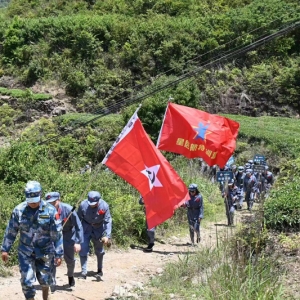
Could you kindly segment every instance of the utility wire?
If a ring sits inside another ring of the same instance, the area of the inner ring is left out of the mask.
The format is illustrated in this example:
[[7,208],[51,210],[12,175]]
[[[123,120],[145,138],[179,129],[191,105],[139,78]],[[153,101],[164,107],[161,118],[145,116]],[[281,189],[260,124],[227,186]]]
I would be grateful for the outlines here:
[[[180,76],[175,80],[169,82],[155,88],[151,91],[147,93],[140,96],[133,97],[127,100],[126,98],[122,100],[122,98],[118,104],[119,109],[126,105],[127,105],[142,101],[149,97],[166,89],[172,87],[185,80],[195,76],[206,68],[210,68],[222,61],[234,58],[246,53],[273,40],[278,37],[282,36],[300,27],[300,20],[298,20],[293,24],[288,26],[272,34],[263,37],[252,43],[237,50],[233,51],[229,51],[224,54],[220,57],[214,60],[208,62],[199,67]],[[109,107],[100,110],[102,114],[92,118],[85,122],[81,123],[76,127],[65,131],[53,137],[39,143],[39,144],[43,144],[52,140],[54,140],[63,135],[71,132],[76,129],[87,125],[93,122],[106,115],[110,114]],[[112,107],[116,107],[115,103]]]
[[[225,48],[227,45],[231,44],[244,36],[246,36],[268,26],[269,30],[270,25],[275,22],[281,19],[281,17],[273,20],[266,25],[256,28],[236,37],[236,38],[225,43],[194,58],[185,62],[185,66],[190,66],[188,65],[193,62],[196,63],[204,56],[216,51],[221,48]],[[126,101],[127,100],[132,98],[132,96],[124,97],[119,100],[115,101],[113,99],[118,96],[122,95],[124,92],[117,92],[111,95],[104,100],[109,101],[110,98],[113,100],[113,104],[109,105],[106,105],[106,109],[110,109],[114,110],[118,108],[118,104]],[[149,83],[152,83],[151,79],[147,79],[147,80],[140,84],[133,86],[129,87],[125,92],[129,93],[131,90],[135,90],[135,94],[139,91]],[[163,76],[175,70],[172,68],[155,76],[155,81]],[[69,126],[76,124],[78,125],[82,120],[86,120],[86,116],[82,116],[77,118]],[[90,113],[90,115],[95,115],[104,113],[103,112],[101,107],[100,109],[96,109],[93,113]],[[186,73],[190,70],[182,70],[181,75]],[[223,53],[223,54],[238,48],[240,47],[238,45],[236,48],[228,50],[228,51]],[[208,62],[204,60],[198,67]],[[89,105],[91,106],[86,107],[87,110],[94,105]],[[282,25],[286,27],[286,24]],[[266,34],[260,37],[266,36],[266,35]]]
[[[121,104],[123,104],[127,101],[128,101],[133,97],[129,96],[131,97],[126,97],[121,99],[117,101],[114,101],[113,104],[109,105],[106,106],[105,109],[99,109],[94,112],[93,115],[97,114],[101,114],[105,113],[105,110],[115,110],[119,108],[121,102]],[[223,53],[222,54],[224,58],[225,53],[226,54],[231,53],[235,50],[238,49],[240,49],[240,47],[235,47],[237,48],[231,49],[229,50]],[[216,58],[212,58],[208,60],[199,65],[198,67],[207,65],[209,61],[210,61]],[[80,117],[76,119],[76,124],[79,124],[81,120],[86,120],[86,118],[84,117]],[[189,70],[183,70],[182,75],[183,73],[183,75],[192,71]],[[257,39],[262,39],[266,37],[266,34],[263,35]],[[224,45],[222,45],[220,46],[210,51],[210,52],[221,47],[224,47]],[[242,37],[243,36],[240,36],[235,39],[238,39]],[[234,41],[234,40],[227,43],[228,44]],[[262,28],[261,26],[259,29]],[[223,57],[222,56],[218,56],[221,57]],[[156,80],[158,78],[157,76]],[[93,118],[92,115],[91,118]],[[207,54],[202,54],[205,55]]]
[[[275,22],[281,19],[281,17],[273,20],[269,23],[267,25],[261,26],[259,27],[244,33],[231,40],[226,43],[222,44],[217,47],[206,52],[191,59],[186,61],[184,64],[187,66],[192,62],[197,63],[202,57],[207,55],[221,48],[223,48],[243,37],[253,33],[263,28],[265,28]],[[132,89],[136,90],[136,89],[144,87],[147,83],[151,83],[151,79],[147,79],[145,82],[129,87],[129,89]],[[170,73],[175,70],[175,68],[171,68],[171,69],[161,73],[156,76],[155,77],[156,80],[164,75],[166,75]],[[122,92],[116,92],[116,93],[108,97],[112,99],[117,96],[122,94]],[[93,114],[98,114],[96,113],[101,112],[101,109],[97,109]],[[87,109],[93,106],[91,105],[87,107],[85,108]],[[185,71],[184,69],[182,73],[186,72]],[[126,85],[126,81],[124,84]],[[129,98],[131,97],[127,97],[125,98]]]

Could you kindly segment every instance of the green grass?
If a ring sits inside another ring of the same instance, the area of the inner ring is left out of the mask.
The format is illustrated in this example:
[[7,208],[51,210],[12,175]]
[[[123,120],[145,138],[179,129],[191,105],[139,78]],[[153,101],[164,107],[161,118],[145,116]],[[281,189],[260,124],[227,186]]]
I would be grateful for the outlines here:
[[174,294],[176,299],[181,299],[230,300],[257,300],[282,299],[282,287],[279,279],[282,274],[281,270],[277,267],[275,262],[270,259],[262,258],[255,264],[249,261],[246,265],[241,265],[231,259],[231,248],[223,244],[218,248],[210,249],[204,248],[196,252],[181,256],[177,262],[168,264],[162,276],[157,276],[152,280],[153,296],[147,299],[168,299],[170,294]]
[[295,159],[300,152],[300,120],[294,118],[274,117],[265,116],[259,117],[250,117],[239,115],[224,115],[227,117],[240,123],[239,139],[246,139],[250,143],[259,143],[264,142],[265,144],[273,154],[279,155],[284,157],[288,156]]
[[14,89],[9,89],[1,87],[0,88],[0,94],[2,95],[6,95],[17,98],[21,98],[28,97],[29,94],[31,98],[32,96],[32,100],[39,101],[47,100],[52,99],[52,96],[48,94],[34,93],[28,90]]

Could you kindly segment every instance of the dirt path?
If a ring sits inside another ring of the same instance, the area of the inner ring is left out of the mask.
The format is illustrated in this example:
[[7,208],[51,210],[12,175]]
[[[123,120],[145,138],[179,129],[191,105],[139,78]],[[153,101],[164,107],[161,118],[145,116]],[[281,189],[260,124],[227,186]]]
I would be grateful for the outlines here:
[[[66,266],[62,265],[57,270],[57,285],[56,290],[51,296],[51,300],[101,300],[111,297],[113,293],[119,286],[123,286],[123,293],[132,294],[132,290],[127,291],[125,287],[133,287],[135,286],[143,288],[149,281],[149,277],[157,275],[161,272],[165,264],[173,260],[177,260],[179,256],[199,249],[203,247],[215,247],[217,240],[225,237],[232,232],[233,228],[229,228],[222,222],[206,224],[205,228],[201,228],[201,242],[198,247],[191,247],[186,244],[190,241],[188,235],[184,236],[173,236],[165,240],[165,244],[156,242],[152,253],[145,253],[139,248],[133,249],[129,248],[124,250],[116,249],[108,249],[104,258],[104,272],[103,281],[98,282],[93,275],[96,270],[96,256],[89,257],[88,264],[88,270],[90,271],[86,280],[76,278],[80,273],[80,264],[77,258],[75,272],[76,287],[74,291],[68,291],[67,286]],[[14,276],[6,278],[0,278],[0,300],[15,300],[24,299],[19,279],[19,272],[17,267],[13,269]],[[37,286],[36,300],[41,300],[42,298],[40,287]]]

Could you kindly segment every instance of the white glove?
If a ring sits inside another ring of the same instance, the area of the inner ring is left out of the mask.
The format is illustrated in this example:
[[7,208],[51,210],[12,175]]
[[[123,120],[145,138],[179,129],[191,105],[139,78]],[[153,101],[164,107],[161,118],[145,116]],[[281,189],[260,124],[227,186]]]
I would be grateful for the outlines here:
[[79,244],[74,244],[74,252],[77,253],[81,250],[81,245]]

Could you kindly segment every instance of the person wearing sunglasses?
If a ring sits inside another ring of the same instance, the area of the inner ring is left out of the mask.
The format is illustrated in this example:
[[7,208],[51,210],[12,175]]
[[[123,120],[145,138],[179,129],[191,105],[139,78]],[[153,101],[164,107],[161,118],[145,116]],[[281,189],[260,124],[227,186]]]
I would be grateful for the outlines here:
[[191,240],[191,245],[195,247],[195,232],[196,234],[196,242],[199,243],[201,239],[200,234],[200,223],[204,216],[204,211],[203,198],[198,189],[198,188],[197,184],[193,183],[189,185],[189,194],[190,198],[189,200],[185,202],[183,206],[187,208],[187,215],[189,227],[189,231]]
[[[75,253],[78,253],[81,249],[80,243],[83,243],[83,230],[82,225],[78,216],[75,210],[75,208],[66,203],[61,202],[61,197],[59,192],[48,192],[45,197],[46,201],[55,207],[57,211],[56,215],[56,219],[61,220],[63,227],[63,237],[64,257],[67,267],[67,274],[69,287],[72,291],[75,287],[74,271],[75,267]],[[56,268],[54,268],[54,279],[56,276]]]
[[20,234],[18,252],[19,267],[21,275],[21,283],[23,292],[27,300],[34,300],[36,292],[34,285],[36,278],[42,287],[43,300],[49,300],[49,287],[53,285],[53,280],[52,271],[55,265],[59,267],[63,253],[63,245],[62,226],[61,221],[56,219],[56,209],[41,198],[42,194],[42,188],[39,182],[35,181],[29,181],[25,187],[25,196],[26,200],[15,207],[13,211],[5,232],[1,249],[3,262],[7,262],[9,258],[8,254],[15,240],[18,233]]

